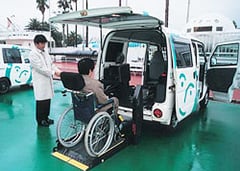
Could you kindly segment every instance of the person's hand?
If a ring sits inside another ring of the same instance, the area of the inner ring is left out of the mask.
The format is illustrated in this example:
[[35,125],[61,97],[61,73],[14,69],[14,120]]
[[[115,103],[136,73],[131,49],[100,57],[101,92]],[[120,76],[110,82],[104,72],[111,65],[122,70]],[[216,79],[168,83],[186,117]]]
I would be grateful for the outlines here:
[[59,77],[60,77],[60,75],[62,71],[58,69],[59,70],[55,71],[55,75]]

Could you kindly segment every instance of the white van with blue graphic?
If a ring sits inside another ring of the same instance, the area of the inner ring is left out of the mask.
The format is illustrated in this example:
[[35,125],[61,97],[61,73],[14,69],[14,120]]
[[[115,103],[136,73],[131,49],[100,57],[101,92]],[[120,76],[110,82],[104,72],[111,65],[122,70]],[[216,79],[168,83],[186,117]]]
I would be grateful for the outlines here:
[[[119,114],[135,117],[133,109],[134,105],[138,106],[136,113],[142,113],[142,119],[148,121],[176,127],[179,122],[199,109],[207,107],[208,99],[208,88],[206,84],[206,57],[204,53],[204,45],[198,40],[173,32],[167,28],[163,27],[163,22],[155,17],[133,13],[131,8],[127,7],[110,7],[106,8],[84,10],[56,16],[51,18],[50,22],[54,23],[77,24],[99,27],[101,33],[107,29],[109,30],[101,44],[97,63],[95,69],[95,77],[103,83],[109,96],[116,96],[119,100]],[[139,97],[136,101],[131,97]],[[135,96],[135,92],[138,92],[138,96]]]
[[30,63],[28,57],[31,50],[30,48],[15,45],[1,44],[0,47],[0,94],[8,92],[9,88],[13,86],[18,86],[22,85],[31,84],[32,80]]

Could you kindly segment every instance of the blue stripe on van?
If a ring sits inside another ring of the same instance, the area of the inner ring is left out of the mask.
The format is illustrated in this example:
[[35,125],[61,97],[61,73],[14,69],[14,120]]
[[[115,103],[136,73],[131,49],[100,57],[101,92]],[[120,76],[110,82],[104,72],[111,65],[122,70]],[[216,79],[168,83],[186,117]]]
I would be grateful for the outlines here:
[[176,69],[176,58],[177,60],[176,55],[176,54],[174,42],[174,37],[173,39],[174,35],[172,34],[170,34],[170,45],[173,58],[173,68]]

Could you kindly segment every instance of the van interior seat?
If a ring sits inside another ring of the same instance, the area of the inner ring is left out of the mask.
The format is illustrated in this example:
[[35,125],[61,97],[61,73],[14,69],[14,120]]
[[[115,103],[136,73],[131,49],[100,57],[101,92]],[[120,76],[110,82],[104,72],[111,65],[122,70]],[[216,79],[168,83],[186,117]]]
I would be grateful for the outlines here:
[[152,58],[150,62],[149,69],[149,73],[148,84],[153,86],[155,90],[153,94],[154,94],[154,101],[157,102],[162,102],[165,100],[166,92],[166,63],[164,60],[163,55],[161,51],[155,51]]
[[163,58],[162,52],[158,51],[157,51],[155,52],[154,52],[153,56],[150,62],[149,69],[149,78],[150,82],[152,80],[158,81],[164,72],[166,72],[165,62]]
[[115,61],[117,65],[118,64],[123,64],[123,63],[125,59],[125,57],[123,53],[118,53],[118,54]]
[[132,96],[131,95],[131,88],[129,84],[130,78],[131,80],[130,69],[130,65],[125,63],[126,64],[115,65],[111,65],[108,67],[104,69],[104,80],[103,80],[105,88],[106,88],[105,93],[109,95],[111,95],[111,92],[113,92],[113,96],[117,97],[121,106],[127,106],[130,104],[129,101],[128,97]]

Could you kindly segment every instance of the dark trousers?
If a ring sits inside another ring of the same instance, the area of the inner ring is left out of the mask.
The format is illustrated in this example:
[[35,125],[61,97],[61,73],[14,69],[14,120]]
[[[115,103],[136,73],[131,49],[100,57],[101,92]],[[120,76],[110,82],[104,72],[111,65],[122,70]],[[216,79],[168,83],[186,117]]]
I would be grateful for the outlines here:
[[38,123],[42,121],[43,120],[47,120],[50,112],[50,106],[51,100],[49,99],[45,100],[36,101],[36,119]]

